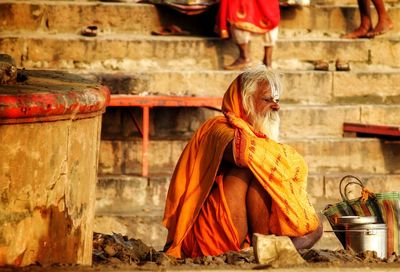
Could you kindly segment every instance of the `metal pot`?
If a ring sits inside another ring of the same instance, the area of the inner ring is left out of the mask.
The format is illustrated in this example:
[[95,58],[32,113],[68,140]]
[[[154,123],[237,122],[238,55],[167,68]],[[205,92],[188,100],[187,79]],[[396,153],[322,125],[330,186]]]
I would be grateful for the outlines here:
[[342,244],[344,248],[352,250],[357,253],[368,250],[377,252],[377,256],[381,258],[387,258],[387,229],[386,225],[377,223],[377,216],[343,216],[337,218],[334,231]]
[[357,253],[362,252],[368,250],[377,252],[377,256],[381,258],[387,258],[387,229],[386,224],[355,224],[353,225],[348,225],[346,228],[345,233],[346,249],[351,249]]

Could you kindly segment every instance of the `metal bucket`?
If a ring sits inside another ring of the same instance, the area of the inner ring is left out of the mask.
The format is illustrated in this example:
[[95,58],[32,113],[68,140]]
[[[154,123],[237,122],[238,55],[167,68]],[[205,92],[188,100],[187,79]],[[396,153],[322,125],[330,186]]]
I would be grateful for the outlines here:
[[336,233],[344,248],[352,250],[357,253],[368,250],[376,252],[378,257],[383,258],[387,258],[387,229],[386,224],[378,224],[376,216],[344,216],[336,219],[336,223],[334,232]]

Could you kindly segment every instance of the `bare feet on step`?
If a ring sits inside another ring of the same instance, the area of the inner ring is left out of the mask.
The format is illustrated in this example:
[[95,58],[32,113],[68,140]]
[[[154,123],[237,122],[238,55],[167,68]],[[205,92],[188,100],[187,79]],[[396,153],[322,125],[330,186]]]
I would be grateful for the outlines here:
[[378,35],[384,34],[393,28],[393,23],[390,18],[386,18],[378,22],[378,23],[373,30],[372,30],[367,33],[367,37],[372,38]]
[[341,38],[349,39],[364,38],[368,37],[368,33],[372,31],[372,29],[367,27],[361,26],[352,32],[342,35]]
[[247,68],[250,67],[251,63],[250,59],[247,59],[239,57],[239,58],[235,60],[232,64],[224,66],[224,69],[227,70],[242,70]]

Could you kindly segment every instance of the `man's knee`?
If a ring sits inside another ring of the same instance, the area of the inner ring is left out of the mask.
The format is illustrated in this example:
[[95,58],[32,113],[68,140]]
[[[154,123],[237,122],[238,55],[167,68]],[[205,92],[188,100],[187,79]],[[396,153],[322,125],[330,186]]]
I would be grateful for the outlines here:
[[240,181],[246,184],[246,187],[248,187],[250,183],[250,182],[253,178],[253,174],[252,173],[249,169],[245,168],[233,167],[225,173],[224,184],[232,182],[232,183],[236,181]]
[[319,224],[316,230],[313,231],[303,236],[299,237],[292,237],[291,239],[296,249],[308,249],[310,248],[317,243],[322,236],[323,234],[323,226],[321,220],[319,220]]

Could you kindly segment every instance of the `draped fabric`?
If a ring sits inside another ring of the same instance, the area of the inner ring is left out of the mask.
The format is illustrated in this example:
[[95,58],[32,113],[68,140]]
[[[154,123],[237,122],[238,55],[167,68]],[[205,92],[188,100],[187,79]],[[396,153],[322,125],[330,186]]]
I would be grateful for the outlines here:
[[211,7],[211,6],[216,4],[220,1],[218,0],[144,0],[140,2],[143,2],[164,5],[168,6],[184,14],[189,15],[196,15],[201,13],[205,11]]
[[[269,227],[272,233],[278,235],[301,236],[318,228],[318,218],[307,198],[306,188],[307,184],[307,167],[302,157],[292,147],[275,142],[264,135],[255,133],[253,128],[246,121],[247,119],[242,107],[242,102],[239,76],[231,84],[224,96],[222,108],[226,115],[211,119],[199,128],[185,148],[178,162],[172,177],[167,197],[163,223],[168,230],[167,245],[167,254],[177,257],[182,257],[182,243],[187,235],[191,232],[201,210],[216,180],[217,174],[226,146],[233,141],[233,150],[236,163],[249,168],[260,183],[270,195],[272,199],[271,215],[269,221]],[[215,239],[224,239],[224,233],[214,233]],[[229,228],[234,226],[225,226]]]
[[229,25],[236,27],[236,28],[259,34],[264,33],[278,26],[280,19],[279,0],[220,0],[220,6],[217,18],[217,23],[216,27],[218,32],[222,38],[228,38]]

